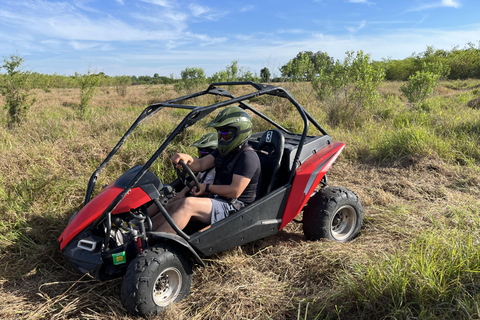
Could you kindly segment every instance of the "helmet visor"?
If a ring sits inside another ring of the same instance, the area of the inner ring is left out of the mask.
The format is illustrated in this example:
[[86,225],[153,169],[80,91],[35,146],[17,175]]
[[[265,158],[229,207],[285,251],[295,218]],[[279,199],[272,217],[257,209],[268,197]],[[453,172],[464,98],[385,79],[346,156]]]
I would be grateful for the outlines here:
[[199,158],[201,158],[211,153],[213,151],[210,149],[198,149],[198,154]]
[[217,131],[218,135],[218,139],[220,142],[224,142],[224,143],[232,141],[235,138],[236,134],[236,130],[234,129],[225,129],[223,130],[219,130]]

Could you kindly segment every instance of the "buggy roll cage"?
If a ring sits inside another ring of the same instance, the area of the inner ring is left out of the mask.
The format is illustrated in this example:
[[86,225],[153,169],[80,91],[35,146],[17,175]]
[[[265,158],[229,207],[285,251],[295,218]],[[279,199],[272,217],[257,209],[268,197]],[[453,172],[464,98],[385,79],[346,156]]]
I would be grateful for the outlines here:
[[[316,121],[286,90],[280,87],[247,81],[243,82],[223,82],[213,83],[205,90],[192,94],[150,105],[144,109],[140,115],[100,165],[93,173],[88,182],[84,205],[89,202],[97,180],[100,173],[115,154],[138,125],[165,107],[192,110],[173,131],[123,190],[108,206],[96,220],[92,223],[91,228],[95,228],[106,219],[106,237],[110,234],[111,226],[111,213],[130,191],[135,184],[140,180],[153,163],[166,148],[176,136],[217,109],[235,103],[239,103],[240,107],[246,110],[249,110],[274,126],[286,133],[292,133],[280,125],[243,101],[267,94],[268,95],[275,96],[288,99],[297,109],[304,123],[304,127],[294,159],[292,169],[290,173],[289,182],[292,182],[298,162],[309,127],[309,122],[313,124],[323,135],[328,135],[324,129]],[[209,105],[204,107],[199,106],[181,105],[184,101],[202,96],[208,94],[229,98],[230,99]],[[250,85],[258,91],[236,97],[223,88],[218,88],[218,86],[241,86],[244,85]],[[179,229],[158,201],[153,200],[175,231],[185,240],[189,240],[189,236]]]

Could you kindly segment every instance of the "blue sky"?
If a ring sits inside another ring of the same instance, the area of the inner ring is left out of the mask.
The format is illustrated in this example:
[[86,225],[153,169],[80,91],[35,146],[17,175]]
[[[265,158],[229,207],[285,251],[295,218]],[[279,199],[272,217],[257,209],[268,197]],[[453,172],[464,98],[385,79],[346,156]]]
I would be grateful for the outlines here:
[[335,59],[343,60],[346,51],[362,50],[376,60],[384,58],[403,59],[415,52],[423,52],[427,46],[448,50],[456,46],[462,48],[469,42],[480,45],[480,0],[300,0],[224,1],[210,0],[76,0],[72,1],[34,0],[0,0],[0,57],[16,54],[25,58],[25,69],[41,73],[70,75],[76,72],[86,73],[88,69],[110,75],[159,75],[179,77],[181,71],[188,67],[202,67],[209,76],[223,69],[235,59],[244,70],[258,73],[265,66],[275,75],[279,74],[278,69],[301,51],[326,52]]

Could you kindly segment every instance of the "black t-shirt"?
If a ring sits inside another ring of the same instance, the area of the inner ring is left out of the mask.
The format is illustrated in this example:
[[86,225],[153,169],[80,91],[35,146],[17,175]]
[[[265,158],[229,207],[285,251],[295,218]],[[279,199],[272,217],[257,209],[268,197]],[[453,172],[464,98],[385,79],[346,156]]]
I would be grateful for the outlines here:
[[223,157],[219,154],[218,150],[215,150],[211,155],[215,157],[215,169],[216,167],[215,185],[231,185],[234,173],[248,178],[251,180],[243,192],[238,199],[239,200],[246,204],[250,204],[256,200],[257,192],[257,187],[260,181],[261,167],[259,158],[256,152],[250,147],[247,145],[238,151],[230,153]]

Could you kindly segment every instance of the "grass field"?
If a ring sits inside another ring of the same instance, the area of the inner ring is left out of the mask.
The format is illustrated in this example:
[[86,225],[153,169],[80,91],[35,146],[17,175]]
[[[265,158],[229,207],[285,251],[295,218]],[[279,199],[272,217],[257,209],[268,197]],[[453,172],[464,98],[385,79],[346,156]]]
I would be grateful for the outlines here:
[[[479,245],[480,169],[480,110],[467,107],[468,101],[480,96],[480,80],[443,82],[428,100],[417,106],[409,105],[399,91],[400,83],[386,82],[379,89],[380,96],[376,107],[358,113],[354,119],[343,118],[333,126],[334,107],[316,99],[311,89],[305,84],[285,84],[287,89],[325,128],[335,141],[345,142],[346,148],[328,173],[329,184],[347,187],[359,195],[365,210],[365,221],[360,235],[354,241],[342,244],[325,241],[311,242],[304,238],[301,225],[292,223],[274,236],[223,252],[205,260],[207,268],[195,267],[191,295],[158,318],[166,319],[480,319],[480,249]],[[8,127],[6,110],[0,112],[0,319],[131,319],[124,310],[119,299],[121,280],[99,282],[87,276],[79,276],[62,257],[57,240],[72,214],[81,207],[89,177],[146,105],[177,96],[170,86],[130,86],[125,97],[118,95],[113,88],[100,88],[91,102],[91,111],[84,117],[78,113],[79,91],[72,89],[57,89],[35,92],[38,100],[24,123],[13,128]],[[146,124],[105,171],[99,185],[110,182],[131,166],[143,163],[156,148],[160,137],[172,129],[183,114],[172,112],[152,123]],[[283,125],[295,129],[298,124],[287,107],[272,99],[270,106]],[[199,129],[181,136],[186,142],[178,141],[167,151],[195,151],[187,146],[205,132]],[[164,158],[153,169],[167,181],[173,177],[173,171]]]

